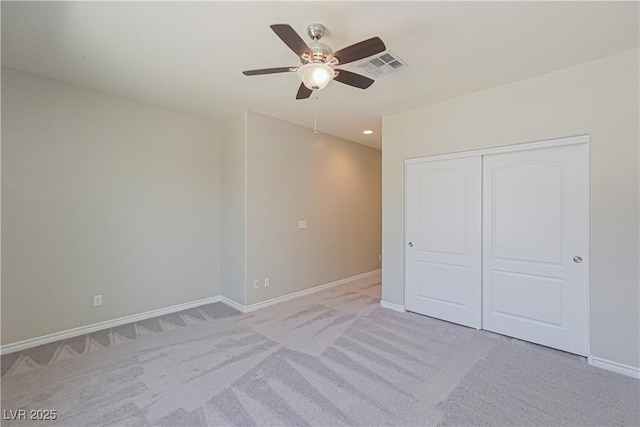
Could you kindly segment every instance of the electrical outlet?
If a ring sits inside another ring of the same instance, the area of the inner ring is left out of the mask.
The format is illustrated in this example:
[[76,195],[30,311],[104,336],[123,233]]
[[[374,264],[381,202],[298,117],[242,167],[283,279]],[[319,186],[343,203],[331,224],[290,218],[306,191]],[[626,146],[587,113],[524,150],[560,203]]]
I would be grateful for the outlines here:
[[270,286],[270,280],[269,278],[265,278],[264,281],[264,286],[265,288],[269,288]]
[[101,306],[103,302],[102,301],[102,295],[95,295],[93,299],[93,303],[94,307],[96,307]]
[[253,285],[254,289],[259,289],[259,280],[254,280]]
[[308,228],[306,220],[301,220],[299,221],[298,222],[298,228],[301,229],[306,229]]

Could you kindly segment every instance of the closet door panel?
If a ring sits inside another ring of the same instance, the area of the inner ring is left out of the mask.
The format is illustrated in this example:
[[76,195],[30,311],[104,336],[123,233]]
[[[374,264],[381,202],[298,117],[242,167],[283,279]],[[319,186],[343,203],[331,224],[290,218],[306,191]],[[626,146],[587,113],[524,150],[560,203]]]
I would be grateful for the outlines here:
[[469,157],[457,159],[434,161],[406,165],[406,230],[405,277],[407,310],[472,327],[481,327],[481,157]]
[[585,356],[588,352],[588,296],[587,283],[588,265],[588,154],[586,144],[581,144],[483,156],[483,328],[492,331]]

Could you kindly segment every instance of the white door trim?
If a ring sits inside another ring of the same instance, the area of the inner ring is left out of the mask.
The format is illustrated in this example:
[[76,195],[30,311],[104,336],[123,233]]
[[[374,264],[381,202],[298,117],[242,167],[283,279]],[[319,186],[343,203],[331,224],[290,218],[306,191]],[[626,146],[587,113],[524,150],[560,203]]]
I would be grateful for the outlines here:
[[427,162],[452,159],[457,158],[475,156],[483,156],[487,155],[536,149],[557,147],[569,145],[589,143],[590,139],[590,135],[578,135],[569,137],[531,142],[508,145],[489,148],[464,151],[413,158],[404,159],[404,165]]

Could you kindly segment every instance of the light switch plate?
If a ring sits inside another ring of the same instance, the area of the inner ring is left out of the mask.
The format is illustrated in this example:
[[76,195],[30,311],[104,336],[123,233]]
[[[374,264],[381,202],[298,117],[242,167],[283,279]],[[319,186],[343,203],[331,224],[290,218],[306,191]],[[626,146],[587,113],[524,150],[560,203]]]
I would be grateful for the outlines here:
[[300,220],[298,223],[298,228],[301,229],[307,229],[307,221],[305,220]]

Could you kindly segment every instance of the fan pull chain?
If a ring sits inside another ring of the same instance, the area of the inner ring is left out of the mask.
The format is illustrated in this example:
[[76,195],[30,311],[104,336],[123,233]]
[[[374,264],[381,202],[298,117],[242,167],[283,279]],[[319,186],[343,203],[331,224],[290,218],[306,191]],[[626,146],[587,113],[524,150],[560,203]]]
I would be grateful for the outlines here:
[[315,99],[314,108],[314,134],[316,135],[318,134],[317,125],[317,108],[318,98],[316,95]]

